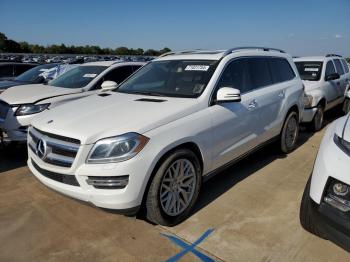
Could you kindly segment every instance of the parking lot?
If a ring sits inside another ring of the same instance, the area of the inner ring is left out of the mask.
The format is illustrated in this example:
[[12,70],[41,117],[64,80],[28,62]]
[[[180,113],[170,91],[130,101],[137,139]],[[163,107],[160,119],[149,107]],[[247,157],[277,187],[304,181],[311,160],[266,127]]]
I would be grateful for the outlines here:
[[[171,242],[163,234],[172,235],[190,244],[194,242],[208,229],[215,230],[197,246],[197,250],[217,261],[350,261],[350,255],[334,244],[314,236],[303,230],[299,223],[299,212],[300,200],[307,180],[310,174],[320,141],[325,129],[315,134],[308,132],[302,132],[298,148],[286,158],[275,150],[274,144],[264,148],[206,182],[203,186],[199,202],[192,216],[178,226],[171,228],[155,226],[139,218],[126,217],[90,206],[55,193],[37,181],[26,166],[26,149],[22,146],[12,146],[0,149],[0,261],[164,261],[180,252],[181,248]],[[180,261],[196,261],[196,257],[190,251]],[[326,115],[328,123],[341,115],[334,111]]]

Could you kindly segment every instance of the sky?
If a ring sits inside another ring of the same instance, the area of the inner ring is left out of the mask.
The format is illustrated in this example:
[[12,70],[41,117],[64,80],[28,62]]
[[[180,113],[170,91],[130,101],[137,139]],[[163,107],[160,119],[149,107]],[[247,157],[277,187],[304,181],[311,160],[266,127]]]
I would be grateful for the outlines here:
[[245,0],[241,1],[215,0],[179,0],[175,1],[159,0],[134,0],[130,1],[94,0],[62,0],[56,1],[44,0],[0,0],[0,32],[5,33],[7,37],[16,41],[25,41],[36,44],[96,45],[113,48],[124,46],[131,48],[156,49],[168,47],[173,50],[202,49],[224,49],[240,46],[264,46],[281,48],[293,55],[319,55],[329,53],[335,53],[350,57],[350,0]]

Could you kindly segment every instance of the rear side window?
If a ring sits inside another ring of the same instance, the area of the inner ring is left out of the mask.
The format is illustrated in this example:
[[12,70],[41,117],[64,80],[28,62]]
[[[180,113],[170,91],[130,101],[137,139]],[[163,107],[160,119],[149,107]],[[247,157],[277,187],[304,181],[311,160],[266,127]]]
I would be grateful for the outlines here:
[[344,71],[341,63],[339,59],[334,59],[334,64],[335,62],[336,69],[339,75],[343,75],[344,73]]
[[0,77],[13,77],[13,65],[0,65]]
[[345,73],[349,73],[349,67],[347,63],[343,58],[341,61],[343,65],[345,72]]
[[332,61],[328,61],[326,65],[326,69],[325,76],[329,76],[328,75],[336,73],[336,71],[334,65]]
[[252,91],[252,85],[251,80],[249,76],[247,59],[236,59],[238,60],[233,60],[225,69],[222,75],[218,84],[219,89],[220,88],[225,87],[230,87],[238,89],[241,93],[245,93],[250,91],[251,89]]
[[273,80],[274,83],[278,83],[288,81],[294,78],[295,74],[289,63],[286,59],[282,58],[270,58],[268,59],[270,67]]
[[248,64],[248,69],[252,84],[252,89],[256,89],[259,88],[273,84],[272,77],[269,68],[268,62],[266,58],[249,58],[248,60],[247,58]]

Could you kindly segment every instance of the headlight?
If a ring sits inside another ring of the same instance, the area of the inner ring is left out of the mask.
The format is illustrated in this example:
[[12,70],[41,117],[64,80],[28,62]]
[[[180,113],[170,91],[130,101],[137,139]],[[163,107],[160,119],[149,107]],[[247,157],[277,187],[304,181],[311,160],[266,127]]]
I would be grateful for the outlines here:
[[136,133],[128,133],[123,135],[115,137],[107,138],[97,141],[91,150],[89,154],[87,159],[87,163],[102,163],[119,162],[124,161],[130,159],[136,155],[142,150],[149,140],[149,138]]
[[29,104],[25,105],[21,105],[16,111],[15,115],[18,116],[22,116],[26,115],[35,114],[43,111],[48,108],[50,104],[41,104],[37,105],[33,104]]
[[334,136],[334,141],[336,145],[346,153],[349,155],[350,155],[350,142],[347,141],[340,137],[336,134]]
[[313,96],[310,95],[306,95],[305,93],[304,98],[304,106],[305,108],[309,108],[312,107],[313,100]]

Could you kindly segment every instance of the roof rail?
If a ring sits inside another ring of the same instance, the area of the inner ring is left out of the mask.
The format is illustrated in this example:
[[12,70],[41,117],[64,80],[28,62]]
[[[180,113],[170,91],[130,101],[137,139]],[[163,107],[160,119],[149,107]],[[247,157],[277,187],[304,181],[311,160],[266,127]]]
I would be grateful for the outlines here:
[[341,55],[333,54],[327,54],[326,57],[343,57]]
[[171,51],[163,54],[157,57],[164,57],[169,55],[180,54],[192,53],[200,51],[200,49],[193,49],[195,50],[191,50],[177,51]]
[[233,52],[241,50],[252,49],[258,49],[264,51],[275,51],[283,53],[285,53],[285,51],[280,49],[275,48],[263,47],[251,47],[247,46],[249,47],[237,47],[229,49],[226,51],[225,52],[223,56],[227,56],[227,55],[232,53]]

